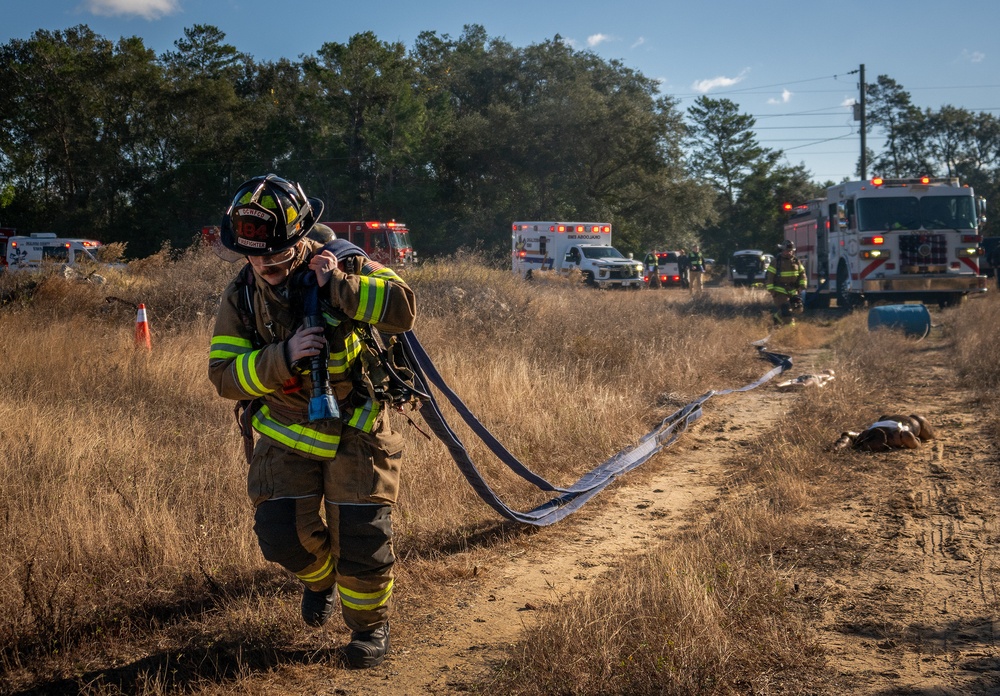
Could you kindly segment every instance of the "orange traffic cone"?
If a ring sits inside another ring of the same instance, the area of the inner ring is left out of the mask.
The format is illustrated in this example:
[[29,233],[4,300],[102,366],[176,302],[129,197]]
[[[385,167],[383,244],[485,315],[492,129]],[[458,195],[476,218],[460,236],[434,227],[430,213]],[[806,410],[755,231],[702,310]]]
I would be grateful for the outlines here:
[[138,309],[135,333],[135,345],[138,347],[143,347],[147,350],[151,350],[151,339],[149,327],[146,315],[146,309],[144,304],[140,303]]

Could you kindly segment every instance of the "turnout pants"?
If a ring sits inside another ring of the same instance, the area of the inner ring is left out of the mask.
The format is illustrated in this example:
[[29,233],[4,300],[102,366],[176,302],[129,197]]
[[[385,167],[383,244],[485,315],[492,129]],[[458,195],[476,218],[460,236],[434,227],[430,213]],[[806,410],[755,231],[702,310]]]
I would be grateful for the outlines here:
[[773,315],[775,324],[795,324],[795,322],[791,306],[791,295],[786,294],[779,292],[771,292],[775,308]]
[[394,555],[392,542],[391,511],[397,497],[402,446],[402,435],[390,431],[385,413],[378,433],[367,433],[344,426],[335,459],[327,460],[309,459],[262,436],[254,448],[248,479],[248,493],[256,508],[254,529],[264,558],[284,566],[313,591],[324,591],[336,585],[345,622],[352,631],[369,631],[386,622],[392,601]]

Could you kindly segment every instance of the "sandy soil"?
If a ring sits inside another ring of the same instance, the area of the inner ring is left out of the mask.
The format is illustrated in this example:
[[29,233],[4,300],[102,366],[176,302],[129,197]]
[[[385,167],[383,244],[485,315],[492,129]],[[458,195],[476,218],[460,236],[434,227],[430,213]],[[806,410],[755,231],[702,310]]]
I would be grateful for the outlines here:
[[[796,591],[825,650],[835,694],[1000,694],[1000,656],[995,637],[997,514],[985,473],[997,464],[995,449],[980,430],[975,405],[969,394],[955,389],[943,342],[932,337],[923,343],[900,409],[924,414],[939,427],[940,439],[922,450],[884,454],[898,464],[898,476],[890,489],[861,487],[862,494],[841,507],[825,511],[819,523],[831,526],[839,540],[822,549],[781,549],[785,561],[795,564]],[[456,582],[433,605],[399,606],[394,624],[394,650],[382,666],[361,673],[325,665],[298,666],[269,675],[261,693],[323,693],[355,696],[449,694],[472,692],[502,653],[541,613],[535,610],[576,593],[597,590],[600,575],[624,556],[699,519],[719,496],[725,476],[724,464],[748,437],[776,423],[801,394],[767,386],[747,393],[715,397],[705,405],[704,416],[674,445],[601,495],[609,504],[587,506],[566,520],[524,538],[506,557],[477,570],[469,580]],[[810,354],[797,354],[791,376],[813,370]],[[827,554],[833,563],[817,562],[817,554]],[[335,645],[344,636],[330,635]]]

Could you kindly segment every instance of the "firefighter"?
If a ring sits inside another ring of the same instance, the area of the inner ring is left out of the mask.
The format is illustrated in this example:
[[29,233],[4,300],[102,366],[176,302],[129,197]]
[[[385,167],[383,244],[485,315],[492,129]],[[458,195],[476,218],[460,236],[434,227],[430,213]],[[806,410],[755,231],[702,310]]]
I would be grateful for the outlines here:
[[[394,271],[359,255],[341,262],[317,240],[309,237],[323,210],[322,200],[307,197],[299,185],[270,174],[251,179],[239,187],[221,225],[221,244],[246,257],[248,264],[224,292],[216,319],[209,361],[209,376],[219,395],[248,405],[241,420],[249,459],[248,492],[254,506],[254,528],[263,557],[284,567],[304,584],[300,611],[306,624],[317,628],[328,621],[339,597],[342,617],[352,634],[344,653],[351,667],[366,668],[381,663],[390,647],[388,619],[394,583],[391,511],[397,498],[403,437],[390,427],[386,408],[365,387],[366,323],[388,334],[410,330],[415,318],[414,293]],[[311,398],[314,373],[321,385],[327,366],[333,411],[324,419],[313,418]],[[304,301],[308,292],[317,292],[324,325],[306,327]]]
[[793,314],[802,312],[803,305],[800,293],[804,292],[807,284],[805,267],[795,256],[796,246],[790,239],[778,247],[780,251],[767,268],[765,276],[765,287],[772,297],[775,305],[774,320],[776,324],[795,324]]
[[705,270],[705,263],[704,258],[700,251],[700,246],[695,243],[688,257],[688,264],[690,272],[690,283],[691,294],[703,292],[703,277]]
[[679,252],[677,257],[678,271],[681,287],[687,290],[690,286],[690,270],[689,257],[687,251],[682,248]]
[[658,258],[655,251],[649,251],[644,260],[645,271],[649,279],[648,287],[652,289],[656,289],[661,287],[658,264]]

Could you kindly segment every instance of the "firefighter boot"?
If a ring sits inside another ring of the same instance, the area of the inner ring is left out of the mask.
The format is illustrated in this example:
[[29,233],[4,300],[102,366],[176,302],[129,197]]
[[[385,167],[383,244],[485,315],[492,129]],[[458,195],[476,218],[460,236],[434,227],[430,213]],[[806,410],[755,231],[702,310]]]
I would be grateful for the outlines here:
[[314,627],[323,626],[332,614],[335,603],[335,597],[334,586],[322,592],[314,591],[305,586],[303,593],[301,607],[302,620],[308,625]]
[[354,631],[351,635],[351,640],[344,650],[350,666],[357,669],[369,668],[379,665],[384,659],[390,647],[390,633],[388,620],[387,622],[370,631]]

